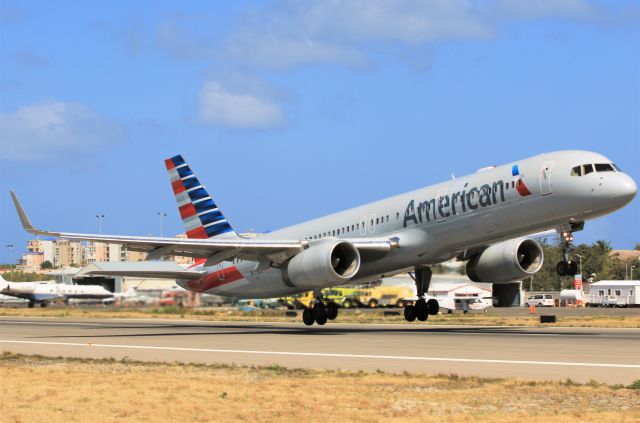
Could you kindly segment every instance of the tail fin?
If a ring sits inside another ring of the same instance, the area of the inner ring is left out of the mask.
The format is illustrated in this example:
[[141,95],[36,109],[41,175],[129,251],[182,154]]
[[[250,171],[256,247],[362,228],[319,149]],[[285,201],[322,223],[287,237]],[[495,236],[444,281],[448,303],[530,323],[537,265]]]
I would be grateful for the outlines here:
[[0,276],[0,291],[3,291],[9,284],[7,283],[9,282],[5,280],[1,274]]
[[188,238],[198,238],[203,239],[215,237],[230,238],[235,238],[237,235],[204,187],[199,181],[186,163],[180,154],[164,161],[166,166],[185,229]]

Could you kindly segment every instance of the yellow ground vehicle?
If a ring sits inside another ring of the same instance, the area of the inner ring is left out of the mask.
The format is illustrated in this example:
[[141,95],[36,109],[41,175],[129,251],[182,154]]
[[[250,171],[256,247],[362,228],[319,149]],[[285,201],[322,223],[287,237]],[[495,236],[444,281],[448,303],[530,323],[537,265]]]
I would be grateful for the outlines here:
[[[367,307],[374,308],[380,306],[403,307],[405,298],[410,298],[414,297],[414,292],[410,287],[396,286],[378,286],[369,288],[345,288],[335,287],[324,289],[322,292],[325,301],[332,301],[344,308],[363,307]],[[301,303],[305,308],[313,305],[314,299],[313,292],[310,291],[296,298],[297,302]]]
[[[325,301],[332,301],[343,307],[349,308],[354,302],[353,298],[355,297],[358,290],[353,288],[347,288],[334,287],[321,290]],[[297,301],[306,307],[312,306],[315,300],[313,295],[313,291],[308,291],[308,292],[297,297]],[[344,304],[346,300],[348,304]]]
[[358,290],[357,295],[354,299],[357,305],[373,308],[380,306],[403,307],[405,298],[411,298],[415,295],[413,291],[410,287],[400,286],[378,286],[376,287]]

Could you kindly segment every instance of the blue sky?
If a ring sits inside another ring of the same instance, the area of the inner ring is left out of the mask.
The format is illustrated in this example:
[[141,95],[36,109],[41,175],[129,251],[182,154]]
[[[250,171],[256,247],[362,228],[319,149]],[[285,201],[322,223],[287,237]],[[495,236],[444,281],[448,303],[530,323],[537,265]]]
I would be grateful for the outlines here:
[[[16,244],[15,259],[27,240],[11,204],[8,189],[16,190],[35,224],[51,229],[81,232],[97,232],[96,213],[105,214],[102,232],[121,234],[159,234],[158,211],[166,211],[165,234],[177,234],[182,230],[162,160],[177,153],[183,154],[237,229],[271,230],[343,209],[475,171],[479,168],[558,149],[584,149],[602,152],[640,182],[640,2],[595,2],[578,0],[530,1],[357,1],[83,2],[0,1],[0,193],[0,242]],[[640,240],[639,199],[615,214],[588,223],[576,242],[609,239],[616,248],[631,248]],[[0,249],[0,263],[9,261],[7,248]]]

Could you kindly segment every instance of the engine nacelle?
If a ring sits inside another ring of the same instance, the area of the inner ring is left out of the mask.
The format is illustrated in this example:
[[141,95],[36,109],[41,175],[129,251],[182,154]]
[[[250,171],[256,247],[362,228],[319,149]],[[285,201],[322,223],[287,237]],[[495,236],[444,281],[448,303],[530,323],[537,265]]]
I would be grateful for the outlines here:
[[474,257],[467,263],[466,270],[467,275],[473,282],[484,282],[505,283],[529,277],[539,271],[542,266],[544,259],[543,249],[537,241],[530,239],[515,239],[492,245],[478,255]]
[[360,253],[350,242],[330,239],[313,244],[307,249],[293,257],[283,270],[283,279],[296,287],[312,289],[317,288],[323,288],[329,285],[335,285],[348,282],[357,272],[360,266]]

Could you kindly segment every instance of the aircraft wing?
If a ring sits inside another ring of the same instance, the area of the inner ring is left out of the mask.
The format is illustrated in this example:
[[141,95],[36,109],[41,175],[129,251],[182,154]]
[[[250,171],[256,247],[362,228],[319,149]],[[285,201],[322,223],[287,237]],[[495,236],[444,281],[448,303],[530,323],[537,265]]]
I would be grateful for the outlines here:
[[200,278],[208,272],[201,270],[192,270],[186,269],[174,262],[168,261],[147,261],[143,262],[95,262],[82,269],[75,277],[90,276],[119,276],[149,278],[188,279],[196,279]]
[[[110,235],[57,232],[38,229],[33,226],[14,192],[10,191],[11,196],[23,227],[28,232],[35,235],[49,236],[74,241],[88,241],[123,245],[130,251],[135,251],[148,253],[147,261],[170,255],[184,256],[198,258],[207,258],[207,265],[212,265],[234,257],[249,260],[257,260],[266,259],[278,263],[282,262],[309,247],[309,240],[279,240],[252,238],[218,239],[204,239]],[[349,240],[359,251],[389,251],[393,248],[399,246],[396,239],[379,239],[367,238]]]

